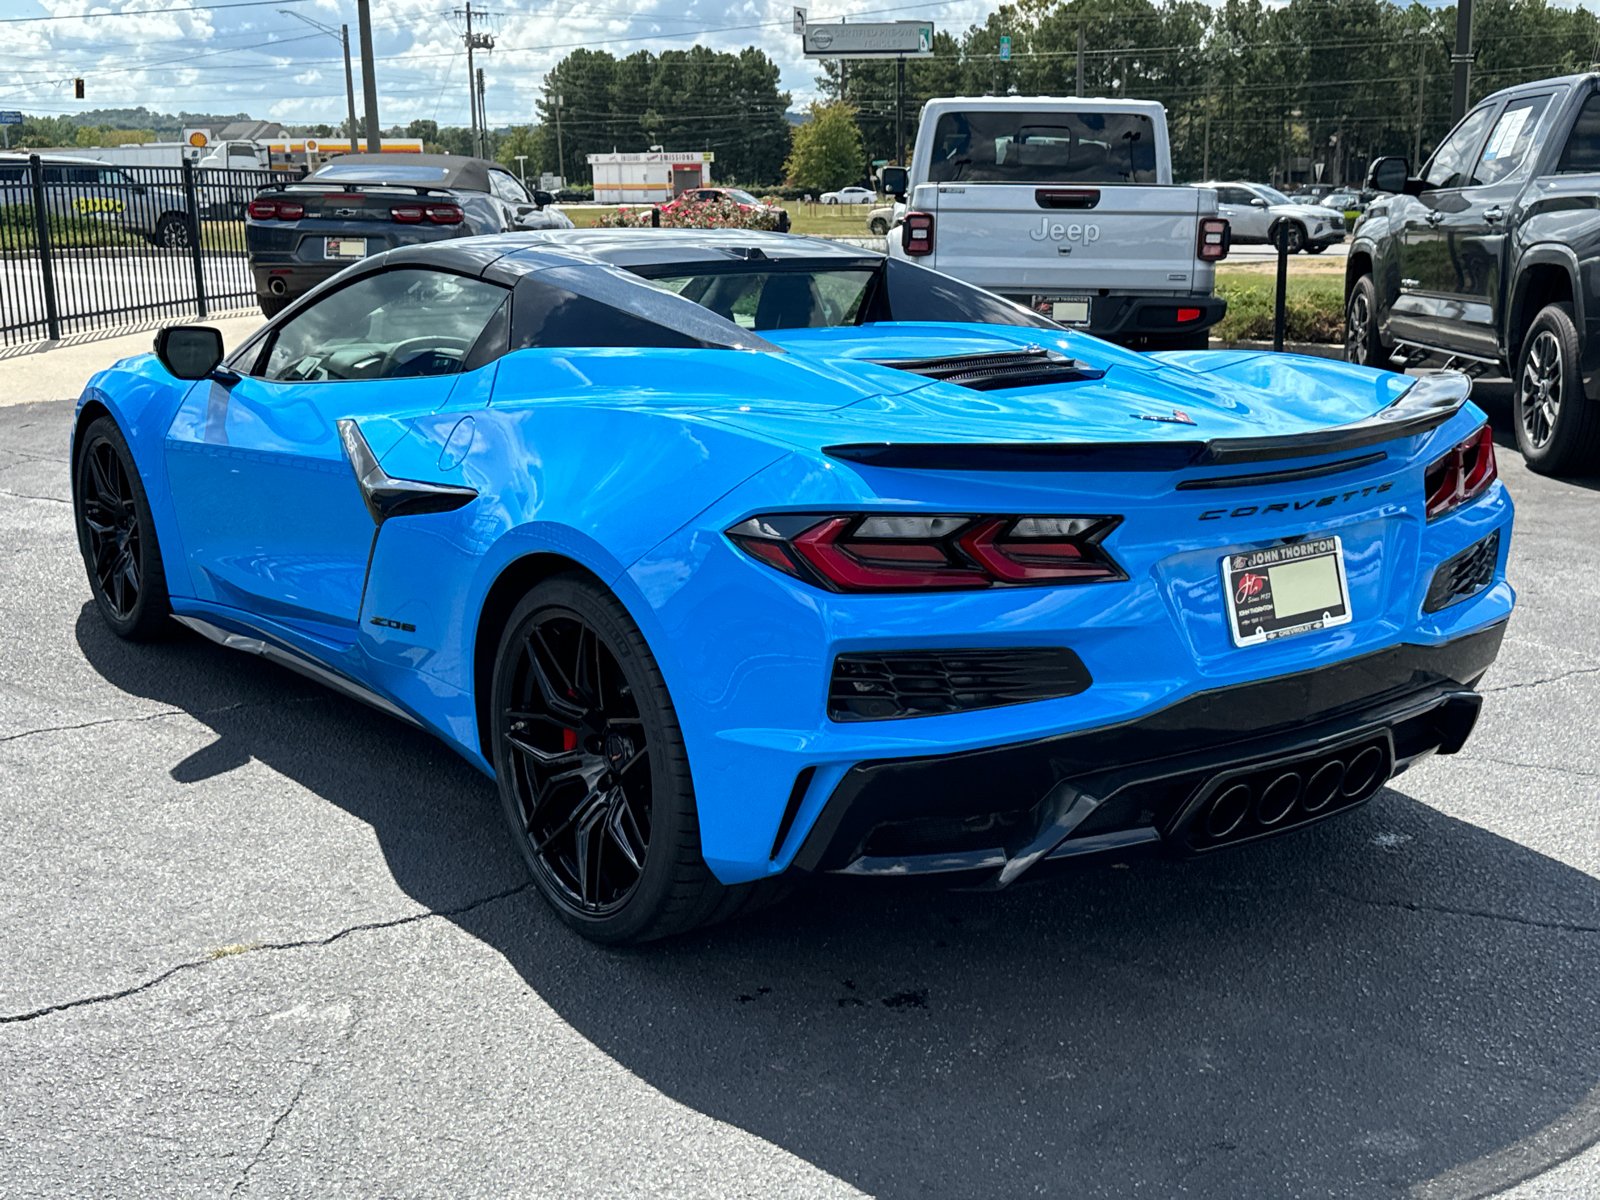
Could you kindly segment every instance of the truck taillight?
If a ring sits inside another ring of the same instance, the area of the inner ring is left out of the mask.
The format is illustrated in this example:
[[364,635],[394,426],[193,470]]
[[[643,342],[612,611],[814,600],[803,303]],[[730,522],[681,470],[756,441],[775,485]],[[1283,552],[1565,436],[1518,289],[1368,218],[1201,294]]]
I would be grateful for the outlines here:
[[923,256],[932,254],[934,247],[934,218],[932,214],[923,212],[908,212],[903,219],[901,226],[902,231],[901,238],[903,251],[909,256]]
[[1197,257],[1203,261],[1215,262],[1225,258],[1228,252],[1231,238],[1229,221],[1223,218],[1212,217],[1200,219],[1197,248]]

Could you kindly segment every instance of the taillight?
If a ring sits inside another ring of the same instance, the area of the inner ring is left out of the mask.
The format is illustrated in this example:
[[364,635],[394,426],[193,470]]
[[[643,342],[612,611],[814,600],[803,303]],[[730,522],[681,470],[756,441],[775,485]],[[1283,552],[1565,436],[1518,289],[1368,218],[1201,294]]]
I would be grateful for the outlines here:
[[921,212],[908,212],[903,218],[901,226],[902,251],[911,256],[922,256],[932,254],[934,247],[934,218],[932,214]]
[[462,223],[465,214],[459,206],[452,204],[441,204],[426,206],[426,213],[428,220],[436,224],[453,224]]
[[396,222],[403,223],[420,223],[424,218],[424,209],[420,206],[396,206],[391,209],[391,219]]
[[1043,586],[1123,580],[1128,577],[1099,544],[1120,523],[1120,517],[982,515],[824,514],[766,514],[751,518],[726,531],[729,538],[752,557],[798,579],[832,591],[863,592],[982,589],[1009,586]]
[[1176,319],[1178,323],[1186,323],[1198,320],[1202,317],[1203,313],[1200,308],[1184,307],[1177,308]]
[[1203,261],[1218,261],[1226,257],[1231,242],[1230,224],[1226,218],[1211,217],[1200,219],[1197,248],[1197,257]]
[[265,220],[274,219],[278,212],[278,206],[276,202],[268,200],[253,199],[247,207],[247,213],[250,218],[258,220]]
[[277,218],[283,220],[298,220],[304,216],[304,207],[300,203],[280,202],[277,205]]
[[1430,464],[1425,472],[1426,516],[1428,520],[1436,519],[1483,494],[1497,477],[1497,465],[1491,426],[1485,424],[1470,437]]

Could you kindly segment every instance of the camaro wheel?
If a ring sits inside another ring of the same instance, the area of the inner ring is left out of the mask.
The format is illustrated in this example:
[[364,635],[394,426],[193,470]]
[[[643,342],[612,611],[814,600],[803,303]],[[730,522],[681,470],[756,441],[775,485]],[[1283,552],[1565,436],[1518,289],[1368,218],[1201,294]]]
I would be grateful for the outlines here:
[[1393,351],[1382,343],[1378,329],[1375,285],[1370,275],[1362,275],[1350,292],[1346,306],[1345,335],[1346,355],[1349,362],[1385,370],[1394,370]]
[[1550,475],[1593,468],[1600,445],[1600,406],[1584,397],[1579,366],[1579,337],[1568,303],[1557,303],[1543,307],[1530,327],[1521,347],[1515,381],[1516,438],[1529,468]]
[[567,923],[590,939],[610,943],[646,942],[736,914],[768,889],[748,884],[730,888],[717,883],[702,860],[692,782],[683,740],[664,680],[639,630],[616,599],[589,577],[575,573],[554,577],[534,589],[515,610],[500,645],[493,683],[494,762],[506,817],[539,888]]
[[111,417],[102,417],[92,422],[82,437],[77,456],[74,503],[78,537],[95,601],[108,625],[120,637],[132,640],[150,640],[167,631],[170,611],[161,558],[146,496],[125,440]]

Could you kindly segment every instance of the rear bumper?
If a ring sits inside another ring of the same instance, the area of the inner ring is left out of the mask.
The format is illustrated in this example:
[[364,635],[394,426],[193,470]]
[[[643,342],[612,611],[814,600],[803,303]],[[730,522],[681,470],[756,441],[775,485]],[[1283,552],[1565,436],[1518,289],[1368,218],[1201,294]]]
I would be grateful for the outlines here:
[[[1087,326],[1076,326],[1094,335],[1112,340],[1123,341],[1201,333],[1221,321],[1226,312],[1226,300],[1213,295],[1189,296],[1112,293],[1090,297],[1090,317]],[[1000,290],[1000,295],[1031,309],[1036,307],[1036,299],[1042,294]],[[1190,316],[1197,309],[1199,316]]]
[[794,869],[864,875],[977,874],[1000,886],[1044,862],[1149,844],[1190,856],[1304,826],[1363,804],[1393,775],[1429,753],[1455,753],[1471,732],[1482,700],[1472,687],[1498,654],[1505,621],[1438,645],[1403,644],[1322,668],[1199,693],[1146,717],[1116,726],[959,754],[863,762],[851,768],[833,791],[794,859]]
[[285,299],[297,298],[340,271],[348,264],[329,265],[279,264],[257,264],[252,262],[251,271],[257,295],[262,298]]

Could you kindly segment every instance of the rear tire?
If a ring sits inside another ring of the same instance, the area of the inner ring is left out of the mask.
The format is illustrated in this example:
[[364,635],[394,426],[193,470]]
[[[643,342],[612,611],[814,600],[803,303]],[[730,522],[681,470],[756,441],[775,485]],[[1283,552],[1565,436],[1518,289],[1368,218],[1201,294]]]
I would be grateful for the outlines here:
[[190,234],[188,220],[183,214],[169,213],[161,217],[152,240],[156,246],[172,249],[187,248],[190,244]]
[[565,923],[590,940],[613,945],[653,941],[736,915],[780,894],[778,880],[724,887],[710,872],[702,856],[693,784],[683,738],[665,681],[642,635],[621,604],[590,575],[575,571],[553,577],[534,588],[514,610],[499,646],[492,685],[493,759],[507,822],[540,891]]
[[1393,355],[1393,350],[1382,342],[1378,329],[1376,288],[1370,273],[1359,277],[1347,298],[1345,316],[1345,340],[1347,361],[1383,370],[1399,370]]
[[870,233],[876,236],[886,236],[889,229],[888,221],[881,217],[872,219],[869,225],[869,229]]
[[73,496],[76,529],[92,592],[101,615],[116,636],[131,641],[153,641],[171,632],[171,611],[160,550],[147,498],[125,439],[113,419],[106,415],[93,421],[83,433],[77,449]]
[[1522,341],[1514,383],[1514,412],[1517,443],[1529,468],[1542,474],[1553,475],[1585,472],[1600,463],[1600,406],[1584,395],[1580,369],[1581,345],[1569,302],[1549,304],[1538,313]]

